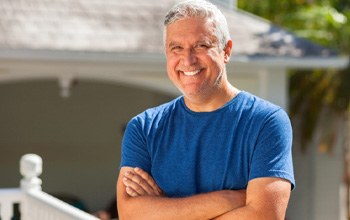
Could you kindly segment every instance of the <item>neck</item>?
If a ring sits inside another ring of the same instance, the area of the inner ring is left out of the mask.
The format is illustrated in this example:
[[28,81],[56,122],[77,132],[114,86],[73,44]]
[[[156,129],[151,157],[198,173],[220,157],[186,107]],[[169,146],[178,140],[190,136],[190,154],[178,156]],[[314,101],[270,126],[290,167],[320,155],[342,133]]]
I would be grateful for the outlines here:
[[240,91],[241,90],[239,90],[228,83],[225,87],[225,88],[218,90],[215,94],[211,94],[204,97],[194,97],[196,98],[186,97],[184,98],[186,106],[193,111],[198,112],[209,112],[214,111],[220,108],[235,97]]

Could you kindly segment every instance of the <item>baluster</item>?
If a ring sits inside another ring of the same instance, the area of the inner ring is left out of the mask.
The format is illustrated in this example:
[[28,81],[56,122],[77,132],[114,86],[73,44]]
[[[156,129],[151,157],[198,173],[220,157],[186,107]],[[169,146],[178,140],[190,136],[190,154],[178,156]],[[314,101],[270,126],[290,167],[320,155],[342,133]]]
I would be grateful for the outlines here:
[[0,208],[0,212],[1,220],[11,220],[11,219],[13,215],[13,205],[11,201],[5,201],[1,204]]
[[29,215],[28,206],[28,201],[26,197],[25,196],[20,204],[19,209],[19,210],[21,214],[21,220],[29,220],[31,219]]

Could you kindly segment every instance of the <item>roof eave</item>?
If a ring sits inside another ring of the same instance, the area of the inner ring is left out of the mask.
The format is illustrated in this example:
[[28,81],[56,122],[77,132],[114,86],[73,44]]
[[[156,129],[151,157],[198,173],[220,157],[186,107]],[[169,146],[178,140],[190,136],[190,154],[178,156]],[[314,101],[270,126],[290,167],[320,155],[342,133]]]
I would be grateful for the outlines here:
[[255,64],[259,66],[274,67],[280,67],[296,69],[345,69],[349,64],[349,57],[345,56],[321,57],[272,57],[264,56],[266,57],[243,56],[234,56],[231,58],[231,62],[236,63],[248,63]]
[[[24,49],[0,49],[0,60],[5,60],[9,59],[14,60],[32,60],[66,62],[93,62],[112,63],[116,62],[131,63],[139,62],[140,63],[165,62],[165,56],[161,53],[133,53],[135,52],[128,53],[112,52],[90,51],[86,51],[46,50]],[[345,69],[349,64],[349,57],[345,56],[319,57],[290,57],[254,56],[232,55],[230,63],[235,64],[245,64],[270,67],[278,67],[298,69],[332,68],[337,69]]]
[[115,52],[93,51],[82,51],[60,50],[51,50],[23,49],[0,49],[0,60],[8,59],[15,60],[35,60],[46,61],[69,62],[126,62],[124,63],[133,62],[151,62],[164,61],[165,59],[164,55],[160,53],[136,53],[132,52],[128,53]]

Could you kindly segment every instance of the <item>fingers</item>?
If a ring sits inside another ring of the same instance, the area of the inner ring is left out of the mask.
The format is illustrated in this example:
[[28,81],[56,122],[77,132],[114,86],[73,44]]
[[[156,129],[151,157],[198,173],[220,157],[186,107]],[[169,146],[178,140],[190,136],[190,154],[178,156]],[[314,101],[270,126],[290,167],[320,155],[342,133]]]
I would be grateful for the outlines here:
[[155,193],[157,195],[162,195],[163,193],[162,191],[154,180],[148,173],[137,167],[138,168],[134,168],[134,171],[139,175],[140,175],[141,178],[146,181],[146,182],[151,188],[153,193]]
[[158,186],[152,177],[146,172],[139,168],[135,168],[135,169],[125,172],[123,179],[123,182],[126,187],[126,191],[128,195],[133,197],[137,196],[148,195],[156,196],[160,196],[163,194],[161,189]]
[[[129,195],[133,197],[138,196],[149,194],[141,187],[141,182],[136,182],[130,177],[133,177],[133,175],[129,173],[125,173],[125,177],[123,178],[123,182],[126,187],[126,191]],[[131,178],[128,178],[129,177]]]
[[136,191],[132,188],[128,186],[127,185],[126,190],[127,194],[132,197],[134,197],[142,195],[141,193],[140,195],[140,193]]

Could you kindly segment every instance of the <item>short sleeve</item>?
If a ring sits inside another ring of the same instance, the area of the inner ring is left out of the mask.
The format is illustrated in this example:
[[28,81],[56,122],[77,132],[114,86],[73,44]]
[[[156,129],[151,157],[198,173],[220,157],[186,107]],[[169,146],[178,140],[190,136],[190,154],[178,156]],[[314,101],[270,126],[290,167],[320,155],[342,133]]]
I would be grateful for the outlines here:
[[288,116],[281,108],[266,117],[260,130],[253,154],[251,159],[251,163],[249,176],[249,180],[261,177],[275,177],[285,179],[291,183],[292,189],[294,188],[295,184],[293,169],[292,154],[292,127]]
[[151,168],[151,163],[149,153],[148,151],[146,138],[144,134],[143,121],[141,117],[134,117],[128,124],[125,131],[122,143],[122,148],[120,168],[125,166],[134,167],[139,167],[146,171],[146,172],[150,172]]

